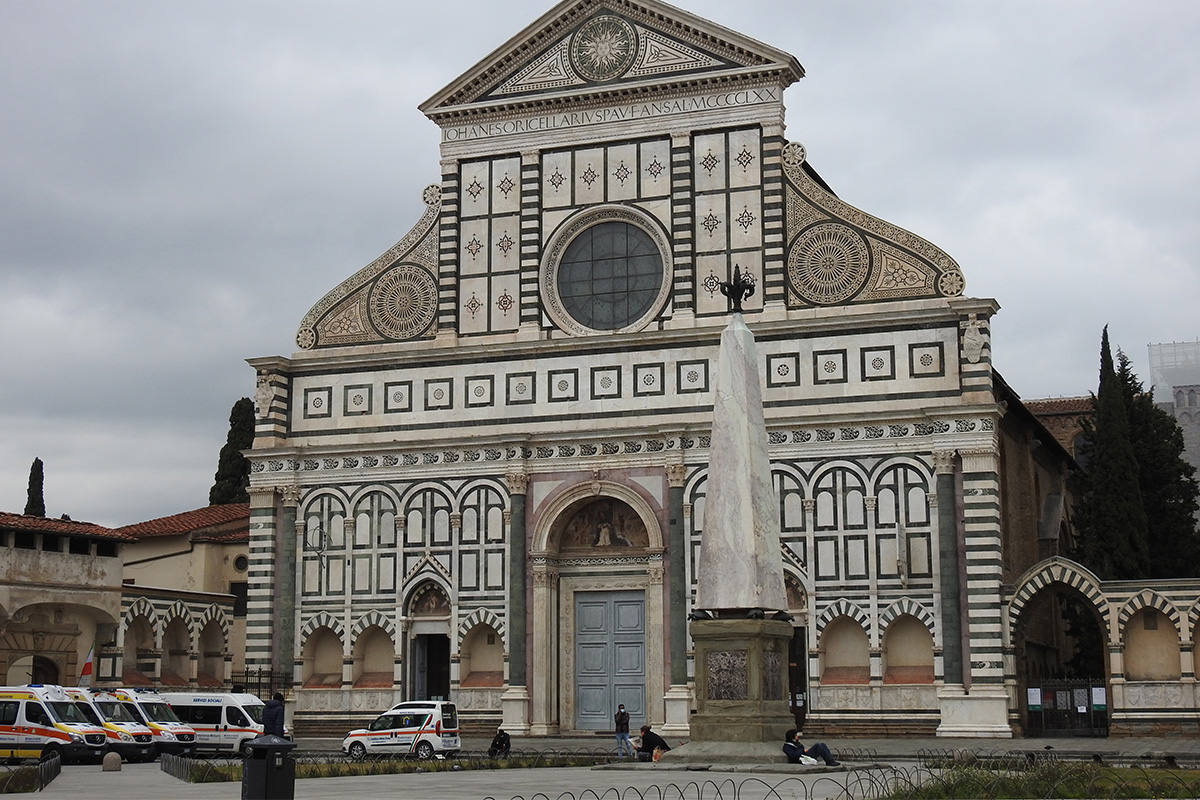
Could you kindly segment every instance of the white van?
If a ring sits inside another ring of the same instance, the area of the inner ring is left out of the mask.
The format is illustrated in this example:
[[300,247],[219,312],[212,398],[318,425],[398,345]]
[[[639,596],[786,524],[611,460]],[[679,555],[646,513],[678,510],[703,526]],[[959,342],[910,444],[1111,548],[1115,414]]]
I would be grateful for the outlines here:
[[131,689],[121,688],[94,692],[94,700],[103,711],[113,703],[120,703],[124,710],[151,731],[156,754],[168,753],[172,754],[191,753],[195,747],[195,730],[181,722],[166,702],[156,691],[148,689]]
[[47,758],[57,753],[66,761],[99,760],[105,752],[107,739],[104,729],[91,723],[61,686],[41,685],[31,685],[20,687],[0,687],[0,758],[23,759]]
[[262,722],[265,705],[257,696],[246,694],[212,693],[195,692],[191,693],[162,693],[161,697],[167,702],[180,720],[195,729],[197,750],[229,751],[246,753],[245,743],[263,734]]
[[76,687],[65,687],[65,692],[74,701],[81,712],[94,724],[102,728],[106,732],[108,749],[120,755],[123,760],[132,762],[152,761],[157,754],[150,729],[136,720],[127,710],[118,703],[107,703],[102,710],[89,689]]
[[385,754],[414,755],[422,759],[428,759],[440,754],[452,756],[460,749],[457,710],[454,703],[442,701],[408,701],[397,704],[374,720],[367,728],[351,731],[342,742],[342,752],[354,758],[362,758],[369,754]]

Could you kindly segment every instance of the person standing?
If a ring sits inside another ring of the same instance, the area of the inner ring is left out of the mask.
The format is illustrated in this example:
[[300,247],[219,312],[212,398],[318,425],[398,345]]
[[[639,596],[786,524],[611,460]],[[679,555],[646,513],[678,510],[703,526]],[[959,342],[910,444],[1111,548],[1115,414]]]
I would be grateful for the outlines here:
[[285,715],[284,698],[282,693],[276,692],[271,700],[266,703],[263,713],[263,735],[272,734],[283,739],[285,727],[284,719]]
[[634,749],[629,733],[630,715],[626,710],[624,704],[620,704],[614,717],[615,725],[615,732],[619,757],[634,757]]

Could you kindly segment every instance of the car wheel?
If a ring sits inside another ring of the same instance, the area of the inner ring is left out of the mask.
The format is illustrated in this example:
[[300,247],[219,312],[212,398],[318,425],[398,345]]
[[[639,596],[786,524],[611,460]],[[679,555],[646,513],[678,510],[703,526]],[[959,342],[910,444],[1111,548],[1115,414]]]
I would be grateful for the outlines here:
[[365,746],[362,742],[353,742],[348,749],[349,756],[353,759],[357,760],[361,760],[365,758],[367,753]]
[[238,747],[238,751],[242,756],[247,758],[251,756],[252,752],[252,748],[250,746],[250,740],[243,740]]
[[415,750],[417,757],[423,760],[427,760],[433,758],[434,754],[434,748],[432,744],[426,741],[421,741],[417,746]]
[[57,746],[51,745],[44,748],[41,754],[41,759],[39,760],[45,761],[49,760],[56,756],[58,756],[61,760],[63,757],[63,751]]

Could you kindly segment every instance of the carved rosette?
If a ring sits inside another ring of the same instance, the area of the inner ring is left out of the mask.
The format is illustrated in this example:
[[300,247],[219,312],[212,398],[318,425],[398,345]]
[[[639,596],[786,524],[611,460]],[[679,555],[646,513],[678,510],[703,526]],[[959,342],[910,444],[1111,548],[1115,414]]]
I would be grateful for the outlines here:
[[403,264],[392,268],[383,274],[372,288],[369,297],[370,323],[384,336],[397,340],[411,339],[424,334],[433,324],[437,308],[437,290],[436,279],[428,270],[413,264]]

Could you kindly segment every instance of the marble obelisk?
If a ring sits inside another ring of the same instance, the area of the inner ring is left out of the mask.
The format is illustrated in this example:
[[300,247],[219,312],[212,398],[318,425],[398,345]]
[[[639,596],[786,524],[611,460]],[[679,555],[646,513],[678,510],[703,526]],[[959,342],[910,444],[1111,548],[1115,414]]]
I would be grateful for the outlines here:
[[786,608],[780,541],[778,501],[772,483],[758,364],[753,334],[745,324],[740,313],[735,313],[722,335],[714,384],[715,390],[712,433],[695,608],[716,617],[745,616],[756,609],[769,616]]
[[695,711],[691,719],[689,744],[666,753],[673,760],[720,763],[782,762],[783,734],[795,724],[787,706],[787,659],[792,630],[787,614],[776,495],[772,483],[757,357],[753,336],[741,317],[740,300],[754,290],[735,269],[733,282],[721,286],[732,302],[734,315],[722,335],[715,380],[713,425],[697,580],[697,598],[690,627],[695,659]]

